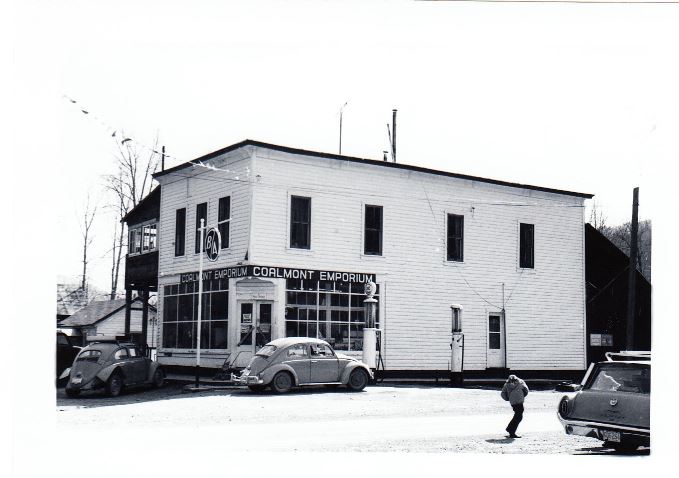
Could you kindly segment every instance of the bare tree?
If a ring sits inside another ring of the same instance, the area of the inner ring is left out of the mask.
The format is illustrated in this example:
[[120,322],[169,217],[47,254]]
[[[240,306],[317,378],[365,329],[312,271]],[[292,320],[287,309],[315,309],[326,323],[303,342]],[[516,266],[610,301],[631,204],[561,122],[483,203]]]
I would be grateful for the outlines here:
[[[589,223],[606,237],[622,251],[629,256],[630,252],[631,238],[631,223],[627,222],[623,224],[615,226],[611,226],[607,225],[607,219],[605,214],[598,203],[594,201],[590,212]],[[651,281],[651,253],[652,229],[650,220],[643,220],[638,222],[637,247],[638,254],[636,260],[637,268],[647,280]]]
[[97,212],[97,207],[96,204],[92,210],[91,208],[89,193],[88,195],[82,221],[80,225],[81,233],[83,240],[83,270],[80,288],[86,292],[87,290],[87,275],[88,253],[88,248],[91,244],[93,239],[90,232],[91,227]]
[[592,208],[590,214],[589,222],[593,227],[599,231],[602,231],[606,226],[606,217],[603,211],[595,200],[592,204]]
[[[651,254],[652,232],[652,225],[650,220],[643,220],[638,222],[637,245],[636,267],[643,274],[646,279],[651,280]],[[630,254],[631,236],[631,223],[628,222],[621,225],[612,227],[606,226],[600,231],[621,250],[628,255]]]
[[113,239],[111,278],[111,299],[116,298],[123,249],[125,245],[125,229],[122,220],[152,189],[152,175],[158,167],[157,137],[151,150],[144,155],[137,146],[135,142],[123,135],[116,140],[116,156],[117,174],[112,174],[105,177],[107,189],[114,194],[114,204],[110,205],[116,210],[116,224],[114,228]]

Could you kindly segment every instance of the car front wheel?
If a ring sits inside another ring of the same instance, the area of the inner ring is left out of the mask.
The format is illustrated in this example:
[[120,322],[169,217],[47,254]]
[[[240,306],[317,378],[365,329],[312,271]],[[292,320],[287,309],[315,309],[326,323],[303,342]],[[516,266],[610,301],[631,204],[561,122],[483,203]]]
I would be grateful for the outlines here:
[[349,389],[353,391],[360,391],[364,389],[368,383],[369,377],[366,371],[360,368],[357,368],[351,372],[349,379],[348,384]]
[[114,372],[109,378],[106,383],[106,394],[112,397],[118,396],[122,392],[123,386],[123,380],[121,374],[118,372]]
[[164,384],[164,375],[163,371],[159,368],[155,371],[153,378],[153,384],[154,388],[161,388]]
[[293,380],[291,375],[287,372],[278,372],[274,377],[271,383],[271,387],[274,392],[279,393],[283,393],[287,392],[292,388],[293,384]]

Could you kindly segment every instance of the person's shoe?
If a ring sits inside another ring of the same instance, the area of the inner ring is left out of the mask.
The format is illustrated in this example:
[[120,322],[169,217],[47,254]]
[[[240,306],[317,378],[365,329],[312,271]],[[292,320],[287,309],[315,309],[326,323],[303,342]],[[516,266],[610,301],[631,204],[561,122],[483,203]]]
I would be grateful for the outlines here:
[[521,438],[521,436],[511,433],[508,436],[508,438]]

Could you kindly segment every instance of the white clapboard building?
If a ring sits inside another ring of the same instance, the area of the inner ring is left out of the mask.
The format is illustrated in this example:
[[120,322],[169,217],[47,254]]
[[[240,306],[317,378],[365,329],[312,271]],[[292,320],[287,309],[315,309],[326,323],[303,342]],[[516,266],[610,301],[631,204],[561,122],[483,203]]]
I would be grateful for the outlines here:
[[[313,152],[247,140],[154,175],[161,185],[158,279],[159,337],[158,359],[167,366],[194,366],[196,354],[200,219],[221,232],[220,256],[214,262],[204,259],[204,290],[202,305],[201,366],[220,368],[226,357],[242,366],[258,345],[283,336],[313,336],[328,340],[337,351],[361,357],[365,281],[377,283],[378,327],[381,331],[380,352],[385,374],[445,376],[451,365],[451,303],[463,306],[464,372],[481,375],[490,371],[571,372],[585,369],[584,201],[592,195],[438,171],[404,164]],[[253,346],[252,327],[257,330]]]

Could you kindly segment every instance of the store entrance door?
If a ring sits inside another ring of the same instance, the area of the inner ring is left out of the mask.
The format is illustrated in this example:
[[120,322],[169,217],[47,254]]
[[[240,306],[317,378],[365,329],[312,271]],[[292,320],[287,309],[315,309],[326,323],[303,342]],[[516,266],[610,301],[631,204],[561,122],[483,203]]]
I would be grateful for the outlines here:
[[238,352],[250,352],[253,354],[260,348],[271,340],[272,313],[273,301],[259,300],[245,300],[239,301],[238,310],[238,318],[239,322],[238,331]]
[[505,368],[506,364],[505,359],[505,326],[502,314],[498,313],[492,313],[488,315],[488,335],[487,364],[487,368]]

